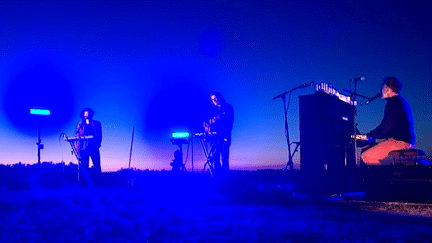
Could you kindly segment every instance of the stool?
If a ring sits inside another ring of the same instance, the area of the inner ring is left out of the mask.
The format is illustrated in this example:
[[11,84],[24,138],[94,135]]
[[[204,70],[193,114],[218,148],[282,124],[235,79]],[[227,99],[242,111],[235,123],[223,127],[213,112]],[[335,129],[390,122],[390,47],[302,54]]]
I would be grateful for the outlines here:
[[390,158],[393,158],[393,164],[398,165],[423,165],[428,166],[432,163],[422,158],[426,155],[424,151],[420,149],[412,148],[413,149],[409,149],[395,150],[390,152],[389,155]]

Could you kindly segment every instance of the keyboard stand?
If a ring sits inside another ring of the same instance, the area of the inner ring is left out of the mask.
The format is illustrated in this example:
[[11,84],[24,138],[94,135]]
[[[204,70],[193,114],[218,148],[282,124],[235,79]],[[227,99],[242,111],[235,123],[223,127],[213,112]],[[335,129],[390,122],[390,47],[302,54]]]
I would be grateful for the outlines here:
[[216,149],[217,142],[215,138],[210,138],[211,141],[206,141],[206,137],[199,137],[199,140],[205,156],[206,160],[202,173],[205,173],[206,171],[206,166],[208,171],[213,178],[214,176],[215,169],[214,165],[213,156]]
[[65,140],[69,142],[72,150],[72,153],[76,156],[78,163],[78,183],[80,182],[81,178],[80,179],[80,174],[82,174],[84,176],[87,183],[90,188],[93,188],[94,186],[92,181],[88,173],[88,168],[84,168],[84,166],[81,166],[81,158],[79,153],[77,149],[78,141],[77,139],[69,139],[66,137],[65,136]]

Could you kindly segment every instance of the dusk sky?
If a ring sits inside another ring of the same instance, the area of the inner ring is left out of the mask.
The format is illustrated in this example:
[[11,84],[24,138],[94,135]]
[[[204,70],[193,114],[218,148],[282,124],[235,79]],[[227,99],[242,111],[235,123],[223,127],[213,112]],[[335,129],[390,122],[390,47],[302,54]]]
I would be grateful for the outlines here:
[[[41,124],[42,143],[46,146],[41,152],[41,161],[76,163],[68,143],[60,139],[61,132],[73,136],[82,108],[91,107],[95,112],[95,119],[102,123],[103,137],[101,151],[103,171],[115,171],[128,166],[132,132],[135,127],[135,133],[131,167],[140,169],[169,170],[177,147],[170,142],[172,132],[191,130],[198,133],[210,103],[210,94],[218,90],[234,108],[235,118],[231,151],[231,165],[233,169],[254,170],[261,168],[285,168],[288,156],[284,132],[283,104],[281,100],[271,100],[275,96],[305,83],[330,83],[343,94],[343,89],[354,89],[349,79],[365,76],[366,80],[358,83],[358,93],[371,98],[378,92],[385,76],[397,76],[404,84],[401,94],[410,102],[413,113],[418,147],[426,151],[428,158],[432,158],[432,19],[431,15],[432,5],[429,1],[354,1],[173,1],[0,1],[0,164],[31,163],[37,163],[37,123]],[[383,116],[385,101],[377,100],[370,104],[358,106],[358,128],[363,134],[378,126]],[[287,115],[291,141],[299,141],[299,95],[314,94],[314,87],[293,91]],[[194,169],[201,171],[205,163],[199,141],[194,139]],[[52,110],[47,119],[37,119],[29,115],[29,108],[42,107]],[[298,153],[294,159],[296,169],[301,168]],[[186,169],[191,169],[190,150]]]

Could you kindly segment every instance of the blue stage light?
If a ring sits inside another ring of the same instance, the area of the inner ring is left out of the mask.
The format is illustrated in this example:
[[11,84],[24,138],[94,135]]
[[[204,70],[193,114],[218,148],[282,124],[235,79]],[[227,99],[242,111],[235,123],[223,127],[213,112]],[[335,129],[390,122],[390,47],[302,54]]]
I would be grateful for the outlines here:
[[50,115],[50,110],[44,109],[30,109],[30,114],[35,115],[41,115],[46,116]]
[[189,132],[175,132],[173,133],[172,134],[172,138],[176,139],[185,138],[189,138]]

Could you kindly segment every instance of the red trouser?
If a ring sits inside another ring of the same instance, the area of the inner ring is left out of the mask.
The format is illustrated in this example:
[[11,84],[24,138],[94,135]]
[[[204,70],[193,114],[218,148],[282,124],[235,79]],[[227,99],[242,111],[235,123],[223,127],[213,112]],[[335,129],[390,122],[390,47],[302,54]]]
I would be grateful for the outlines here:
[[390,138],[377,144],[372,147],[361,154],[361,157],[364,162],[369,165],[379,165],[387,158],[389,153],[394,150],[398,150],[411,148],[413,146],[412,145],[406,142],[393,139],[394,138]]

